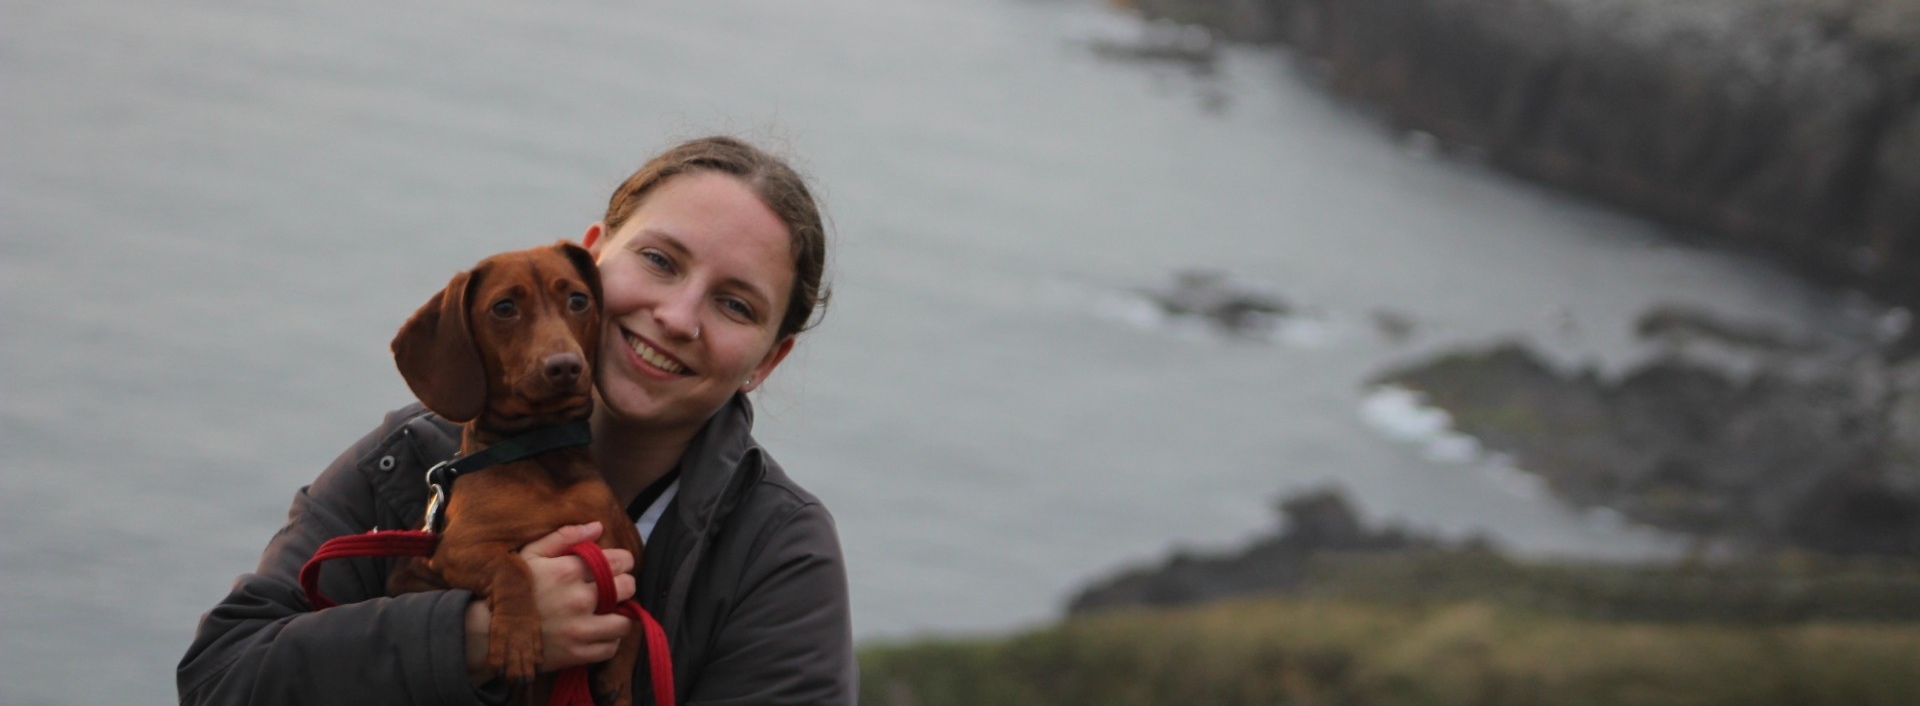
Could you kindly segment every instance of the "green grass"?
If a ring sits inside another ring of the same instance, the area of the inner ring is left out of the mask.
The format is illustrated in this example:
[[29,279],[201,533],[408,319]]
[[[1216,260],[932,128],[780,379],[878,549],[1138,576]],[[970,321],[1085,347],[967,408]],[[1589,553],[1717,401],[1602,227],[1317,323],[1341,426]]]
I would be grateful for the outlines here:
[[1124,610],[1083,616],[1007,638],[927,641],[869,646],[862,650],[862,704],[886,706],[1004,705],[1115,706],[1156,704],[1555,705],[1896,705],[1920,704],[1920,622],[1800,622],[1763,624],[1613,621],[1568,616],[1480,601],[1405,603],[1293,597],[1244,600],[1176,610]]
[[1315,560],[1306,582],[1297,590],[1304,595],[1394,603],[1482,601],[1508,607],[1579,618],[1619,621],[1700,622],[1771,624],[1816,620],[1920,622],[1920,563],[1897,560],[1849,559],[1794,553],[1726,562],[1671,565],[1516,561],[1489,551],[1435,550],[1375,554],[1325,555]]

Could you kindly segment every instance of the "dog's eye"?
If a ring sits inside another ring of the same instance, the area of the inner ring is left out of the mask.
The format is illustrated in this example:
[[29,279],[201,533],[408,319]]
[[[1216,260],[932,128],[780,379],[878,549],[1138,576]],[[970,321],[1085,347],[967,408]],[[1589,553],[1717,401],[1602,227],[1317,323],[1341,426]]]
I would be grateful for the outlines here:
[[590,303],[588,296],[582,293],[574,293],[569,296],[568,305],[570,310],[575,313],[585,312],[588,308]]
[[510,299],[502,299],[493,304],[491,310],[494,316],[501,318],[511,318],[517,314],[517,305]]

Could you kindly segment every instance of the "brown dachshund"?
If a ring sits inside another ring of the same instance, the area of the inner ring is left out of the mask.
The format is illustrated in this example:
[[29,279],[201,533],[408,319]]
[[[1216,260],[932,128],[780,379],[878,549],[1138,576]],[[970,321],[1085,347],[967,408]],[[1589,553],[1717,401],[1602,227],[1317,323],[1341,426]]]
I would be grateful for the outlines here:
[[[563,240],[552,246],[499,254],[458,275],[414,314],[391,343],[399,370],[421,403],[441,417],[464,424],[461,454],[465,456],[520,433],[586,419],[593,410],[593,368],[601,330],[601,287],[596,266],[588,250]],[[637,566],[643,545],[638,533],[604,482],[587,447],[575,446],[463,475],[449,497],[444,535],[432,557],[402,564],[389,581],[395,592],[451,586],[484,595],[491,613],[487,663],[516,686],[529,685],[539,672],[543,648],[530,571],[517,550],[562,526],[601,521],[600,546],[632,551]],[[593,690],[617,704],[631,703],[630,683],[642,636],[637,627],[622,641],[613,660],[596,671]]]

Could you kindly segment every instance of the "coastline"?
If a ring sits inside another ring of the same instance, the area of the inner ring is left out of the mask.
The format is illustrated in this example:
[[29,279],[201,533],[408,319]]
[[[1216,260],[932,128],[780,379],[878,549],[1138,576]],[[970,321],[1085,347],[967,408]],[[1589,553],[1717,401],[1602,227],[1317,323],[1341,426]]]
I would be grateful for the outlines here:
[[[1511,558],[1483,539],[1453,542],[1401,528],[1368,528],[1335,492],[1282,500],[1283,529],[1230,551],[1181,551],[1090,578],[1057,622],[1003,636],[871,644],[862,650],[864,703],[1175,703],[1690,704],[1907,703],[1920,687],[1920,611],[1920,336],[1897,309],[1872,340],[1811,341],[1681,308],[1644,313],[1636,332],[1660,354],[1617,377],[1596,370],[1558,371],[1521,343],[1490,342],[1382,373],[1368,384],[1417,396],[1475,449],[1510,457],[1561,501],[1696,538],[1695,549],[1679,559],[1625,563]],[[1433,152],[1480,162],[1674,226],[1672,235],[1760,255],[1822,283],[1858,289],[1905,308],[1920,302],[1920,0],[1114,0],[1155,20],[1167,46],[1103,47],[1105,53],[1206,66],[1213,50],[1180,26],[1202,26],[1231,41],[1284,45],[1313,81]],[[1288,312],[1285,302],[1236,298],[1198,278],[1150,294],[1168,314],[1200,317],[1238,336]]]
[[1920,684],[1920,563],[1791,554],[1726,563],[1630,564],[1510,560],[1480,542],[1447,542],[1394,528],[1364,527],[1337,493],[1323,492],[1293,498],[1279,507],[1287,527],[1238,551],[1177,556],[1159,565],[1131,569],[1082,591],[1063,620],[1004,636],[936,638],[866,644],[861,650],[863,703],[927,706],[934,704],[1242,704],[1246,703],[1403,704],[1906,704]]
[[1442,152],[1475,160],[1675,226],[1679,234],[1762,254],[1819,281],[1855,287],[1904,306],[1920,303],[1920,40],[1920,0],[1377,0],[1114,0],[1152,19],[1205,27],[1226,40],[1286,46],[1317,84]]

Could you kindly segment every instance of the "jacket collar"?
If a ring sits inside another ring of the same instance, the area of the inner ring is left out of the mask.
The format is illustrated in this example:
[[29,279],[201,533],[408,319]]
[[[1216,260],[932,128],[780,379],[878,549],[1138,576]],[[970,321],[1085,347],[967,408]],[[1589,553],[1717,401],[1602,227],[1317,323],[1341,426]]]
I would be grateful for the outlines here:
[[679,520],[686,529],[702,534],[723,521],[737,503],[742,489],[759,480],[764,471],[763,452],[751,435],[754,412],[745,394],[736,393],[707,423],[689,444],[680,461],[680,487],[677,500]]
[[689,444],[679,464],[680,488],[674,503],[679,508],[675,514],[682,533],[679,540],[648,547],[648,560],[664,550],[666,565],[674,567],[663,577],[649,577],[667,581],[664,605],[660,606],[666,632],[671,636],[683,635],[685,609],[695,576],[702,573],[702,564],[714,537],[750,486],[765,476],[764,454],[751,436],[752,409],[744,394],[736,394],[713,416]]

